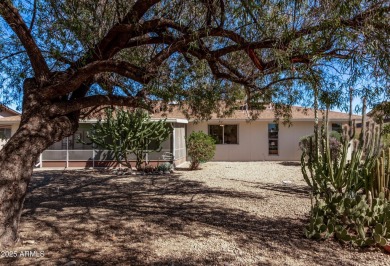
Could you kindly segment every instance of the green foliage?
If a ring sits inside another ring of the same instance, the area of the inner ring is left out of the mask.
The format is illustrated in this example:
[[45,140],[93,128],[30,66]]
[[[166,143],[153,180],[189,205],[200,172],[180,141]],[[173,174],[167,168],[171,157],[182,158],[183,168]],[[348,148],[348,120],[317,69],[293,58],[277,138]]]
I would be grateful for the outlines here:
[[138,109],[132,112],[126,111],[122,109],[113,109],[107,108],[105,111],[106,119],[95,124],[93,126],[89,135],[90,140],[102,148],[112,150],[117,161],[122,164],[130,168],[132,167],[129,158],[132,153],[136,156],[136,168],[140,169],[147,153],[160,151],[162,142],[166,140],[170,135],[172,131],[171,127],[165,120],[151,121],[149,116],[145,111]]
[[385,147],[390,147],[390,123],[383,125],[382,134],[382,140]]
[[335,140],[340,141],[342,140],[342,136],[339,132],[335,131],[331,131],[329,134],[329,137],[332,138],[337,139]]
[[[329,135],[329,146],[332,159],[338,159],[339,155],[340,154],[342,145],[341,144],[341,134],[335,131],[331,131]],[[301,137],[299,144],[299,146],[302,152],[303,152],[314,154],[315,150],[314,149],[315,149],[314,145],[310,145],[310,143],[314,138],[314,134],[309,135]],[[311,148],[312,150],[309,152],[310,146]]]
[[156,170],[160,172],[165,172],[163,173],[171,171],[173,169],[173,165],[172,164],[168,162],[164,162],[164,163],[157,166]]
[[[85,84],[88,88],[89,95],[119,95],[135,96],[140,89],[148,91],[149,95],[167,102],[184,100],[194,109],[193,114],[205,119],[216,107],[215,101],[220,100],[228,101],[227,108],[233,107],[236,99],[242,98],[239,92],[243,84],[249,105],[254,107],[265,94],[270,94],[278,103],[286,105],[311,99],[313,83],[329,88],[336,84],[349,85],[365,80],[383,85],[383,79],[389,78],[388,68],[390,57],[388,52],[389,20],[386,1],[377,0],[369,1],[356,0],[348,1],[253,1],[158,1],[137,21],[123,20],[139,0],[118,0],[62,1],[42,0],[38,1],[12,1],[25,22],[32,22],[29,32],[43,53],[44,58],[55,76],[77,71],[91,62],[95,63],[95,54],[104,54],[116,62],[125,62],[138,68],[125,69],[130,72],[124,75],[122,71],[109,71],[103,67],[98,79],[90,79],[90,75],[85,75]],[[0,40],[0,88],[4,90],[0,102],[21,102],[22,84],[27,77],[35,77],[24,45],[5,21],[0,20],[0,33],[4,38]],[[153,73],[153,79],[141,85],[129,77],[137,77],[155,62],[154,58],[163,50],[169,53],[158,66],[154,66],[148,77]],[[269,68],[256,67],[252,62],[247,48],[252,47],[259,58],[255,61]],[[147,28],[149,21],[161,19],[157,27]],[[119,25],[128,27],[127,31],[121,30],[109,31]],[[169,48],[171,43],[177,43],[176,51],[170,52]],[[101,40],[106,36],[115,34],[116,38]],[[109,48],[113,51],[99,51],[94,49]],[[205,56],[211,49],[213,57]],[[343,99],[332,95],[331,100]],[[179,42],[179,38],[185,38],[187,42]],[[232,110],[218,110],[223,114]],[[123,39],[128,38],[127,45],[123,44]],[[280,109],[282,113],[287,114],[287,109]],[[70,93],[63,99],[70,99]],[[150,33],[154,39],[148,40]]]
[[382,131],[382,135],[390,135],[390,124],[385,124],[383,127]]
[[188,138],[187,143],[187,150],[190,157],[190,163],[191,161],[190,169],[194,170],[199,168],[200,163],[206,162],[210,160],[214,157],[216,147],[214,139],[210,136],[200,131],[198,132],[192,132]]

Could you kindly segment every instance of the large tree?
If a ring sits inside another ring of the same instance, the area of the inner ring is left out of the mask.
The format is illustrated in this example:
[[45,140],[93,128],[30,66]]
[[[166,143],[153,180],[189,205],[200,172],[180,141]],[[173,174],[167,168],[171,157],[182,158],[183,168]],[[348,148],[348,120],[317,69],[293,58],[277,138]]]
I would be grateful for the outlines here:
[[389,2],[385,0],[365,1],[361,0],[341,1],[335,0],[297,1],[203,0],[39,0],[21,1],[0,0],[0,38],[1,100],[6,103],[16,99],[22,99],[22,114],[20,127],[0,152],[0,245],[12,245],[18,238],[18,226],[23,203],[35,161],[48,146],[74,133],[85,110],[90,110],[102,105],[119,105],[141,108],[152,109],[155,102],[164,103],[175,101],[188,114],[207,118],[211,111],[218,111],[222,114],[229,113],[238,99],[246,99],[250,109],[257,109],[259,100],[271,97],[287,106],[303,96],[305,88],[334,88],[336,78],[349,82],[357,82],[359,78],[372,75],[373,81],[383,85],[388,81],[389,51]]

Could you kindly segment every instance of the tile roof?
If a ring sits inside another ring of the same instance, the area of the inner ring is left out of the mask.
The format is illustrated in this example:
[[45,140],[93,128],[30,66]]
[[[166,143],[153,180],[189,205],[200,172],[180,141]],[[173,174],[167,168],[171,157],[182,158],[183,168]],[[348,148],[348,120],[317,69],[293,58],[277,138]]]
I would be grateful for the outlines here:
[[2,104],[0,104],[0,112],[5,111],[11,114],[12,115],[20,115],[20,113]]
[[[314,109],[310,108],[306,108],[297,106],[291,106],[292,116],[292,121],[308,120],[314,120]],[[220,118],[215,114],[211,115],[211,120],[247,120],[250,118],[247,110],[237,110],[229,117]],[[165,112],[157,112],[151,115],[154,118],[159,118],[164,117],[173,118],[186,119],[185,115],[177,108],[173,108],[172,112],[163,113]],[[349,117],[347,113],[333,111],[329,111],[329,121],[348,121]],[[268,108],[262,111],[261,111],[257,120],[274,120],[275,118],[274,110],[272,108]],[[358,115],[352,115],[352,119],[360,120],[362,116]],[[318,117],[321,121],[322,117],[322,113],[320,110],[318,113]]]

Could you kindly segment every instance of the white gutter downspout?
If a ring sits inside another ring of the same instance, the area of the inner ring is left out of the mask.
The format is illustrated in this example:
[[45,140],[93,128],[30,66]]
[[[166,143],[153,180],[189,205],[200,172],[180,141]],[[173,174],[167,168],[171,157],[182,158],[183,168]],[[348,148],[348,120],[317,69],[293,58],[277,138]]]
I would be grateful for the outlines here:
[[93,169],[95,168],[95,152],[94,143],[92,146],[92,155]]
[[42,168],[42,152],[39,157],[39,162],[37,164],[36,163],[34,167],[39,168],[37,167]]
[[176,153],[175,138],[175,127],[173,127],[173,131],[172,132],[173,136],[172,140],[173,144],[172,142],[173,152],[173,160],[174,162],[176,157]]

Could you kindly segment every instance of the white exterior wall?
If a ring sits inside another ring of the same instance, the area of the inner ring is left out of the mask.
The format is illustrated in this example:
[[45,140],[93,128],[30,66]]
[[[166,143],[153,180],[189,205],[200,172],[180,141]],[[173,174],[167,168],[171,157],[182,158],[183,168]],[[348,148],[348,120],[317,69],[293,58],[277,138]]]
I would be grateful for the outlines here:
[[17,130],[19,126],[19,124],[13,124],[11,127],[11,136],[16,133]]
[[299,148],[299,143],[300,139],[304,136],[310,135],[314,133],[314,121],[308,121],[306,122],[293,122],[292,126],[288,127],[289,126],[279,126],[279,148],[280,160],[300,160],[302,152]]
[[[290,127],[279,124],[279,155],[268,155],[268,124],[274,122],[270,121],[234,122],[227,121],[222,124],[238,124],[238,136],[239,144],[217,144],[214,161],[255,161],[272,160],[293,161],[300,160],[301,152],[299,149],[299,141],[302,136],[305,136],[313,133],[314,121],[300,122],[293,122],[293,125]],[[188,134],[194,131],[202,131],[208,134],[208,125],[219,124],[212,121],[195,124],[192,123],[188,124]]]
[[0,149],[2,149],[2,148],[6,142],[6,140],[0,139]]

